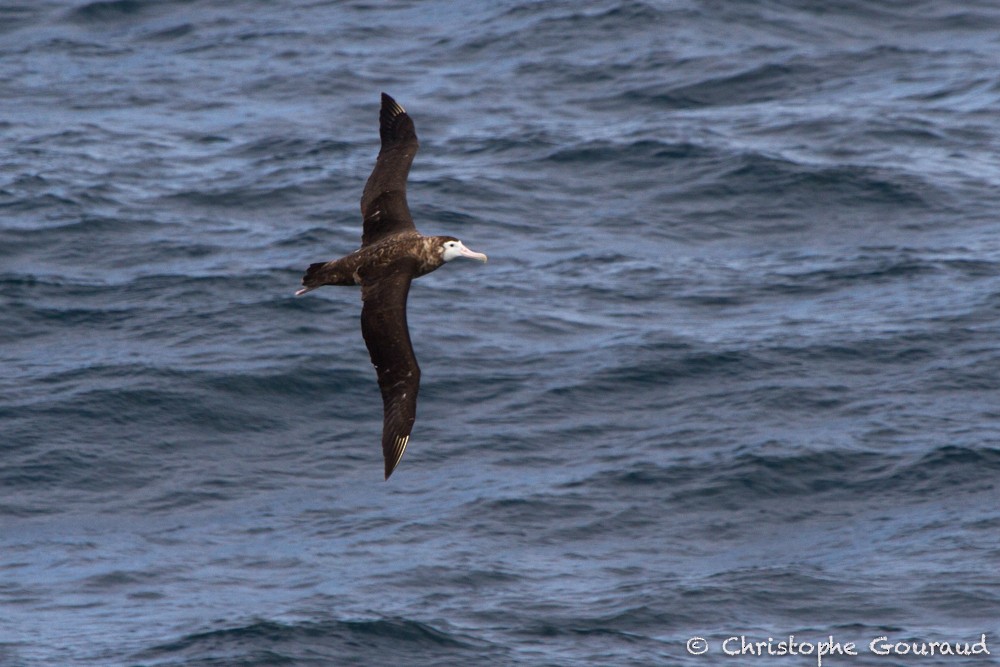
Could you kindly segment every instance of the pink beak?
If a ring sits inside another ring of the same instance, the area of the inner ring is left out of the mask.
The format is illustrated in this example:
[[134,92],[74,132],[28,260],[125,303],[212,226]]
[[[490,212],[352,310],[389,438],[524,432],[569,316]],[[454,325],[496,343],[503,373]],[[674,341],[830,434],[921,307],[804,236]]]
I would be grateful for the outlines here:
[[488,258],[486,254],[475,252],[467,248],[463,245],[461,249],[461,255],[467,258],[477,260],[486,263]]

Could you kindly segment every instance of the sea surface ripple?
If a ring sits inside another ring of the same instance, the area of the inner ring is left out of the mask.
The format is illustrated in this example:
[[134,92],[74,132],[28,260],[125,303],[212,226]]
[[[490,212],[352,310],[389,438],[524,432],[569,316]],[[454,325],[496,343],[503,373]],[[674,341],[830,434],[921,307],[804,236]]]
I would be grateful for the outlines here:
[[[680,2],[605,0],[535,2],[163,0],[11,0],[0,12],[0,666],[175,667],[294,665],[600,665],[815,664],[816,655],[726,657],[725,639],[855,642],[859,655],[828,658],[824,665],[969,664],[953,656],[879,656],[868,642],[977,642],[1000,654],[1000,509],[1000,242],[999,7],[983,0]],[[486,266],[457,262],[413,284],[408,318],[423,372],[420,411],[409,451],[389,483],[381,481],[381,403],[359,327],[357,290],[336,287],[293,298],[304,266],[354,250],[360,235],[358,200],[378,148],[378,94],[384,89],[409,109],[422,140],[408,187],[411,209],[422,232],[452,234],[491,257]],[[708,655],[689,649],[691,638],[705,638]]]

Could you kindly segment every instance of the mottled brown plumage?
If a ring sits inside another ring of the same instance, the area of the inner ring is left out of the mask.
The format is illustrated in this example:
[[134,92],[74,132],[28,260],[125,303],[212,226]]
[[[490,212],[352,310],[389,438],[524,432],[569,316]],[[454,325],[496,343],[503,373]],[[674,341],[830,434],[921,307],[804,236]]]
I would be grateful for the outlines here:
[[360,285],[363,303],[361,318],[362,333],[378,376],[384,411],[382,445],[387,479],[398,464],[407,446],[415,419],[420,370],[410,341],[406,317],[406,304],[411,280],[434,270],[459,255],[486,262],[486,255],[468,250],[458,239],[448,236],[422,236],[415,228],[406,200],[406,184],[410,167],[419,145],[412,120],[402,107],[383,92],[380,119],[381,149],[360,201],[363,223],[362,246],[341,259],[311,264],[302,280],[303,287],[295,294],[300,295],[324,285]]

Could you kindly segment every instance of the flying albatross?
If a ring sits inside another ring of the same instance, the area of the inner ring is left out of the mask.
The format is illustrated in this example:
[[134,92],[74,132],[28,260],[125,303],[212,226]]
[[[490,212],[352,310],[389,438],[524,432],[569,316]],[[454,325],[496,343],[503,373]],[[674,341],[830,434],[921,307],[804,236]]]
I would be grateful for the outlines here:
[[302,280],[303,288],[296,292],[296,297],[324,285],[360,285],[363,304],[361,319],[362,333],[377,373],[384,409],[382,445],[387,480],[398,464],[407,446],[415,419],[420,372],[410,340],[406,317],[406,302],[411,281],[436,269],[452,259],[463,257],[487,262],[487,255],[467,249],[458,238],[447,236],[423,236],[416,230],[406,201],[406,181],[418,144],[413,121],[404,109],[387,94],[382,92],[380,118],[381,147],[373,170],[366,183],[361,200],[363,227],[361,247],[347,256],[331,261],[311,264]]

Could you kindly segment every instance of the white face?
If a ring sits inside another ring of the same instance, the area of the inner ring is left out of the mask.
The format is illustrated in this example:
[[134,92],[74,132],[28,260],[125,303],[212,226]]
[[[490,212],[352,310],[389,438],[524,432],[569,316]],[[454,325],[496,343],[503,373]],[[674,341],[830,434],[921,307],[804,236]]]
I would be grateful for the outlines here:
[[465,248],[461,241],[448,241],[443,244],[443,252],[442,256],[444,261],[447,262],[458,257],[462,256],[463,252]]
[[446,241],[442,247],[442,257],[444,262],[447,262],[458,257],[464,257],[484,262],[487,262],[487,255],[472,251],[463,245],[461,241]]

